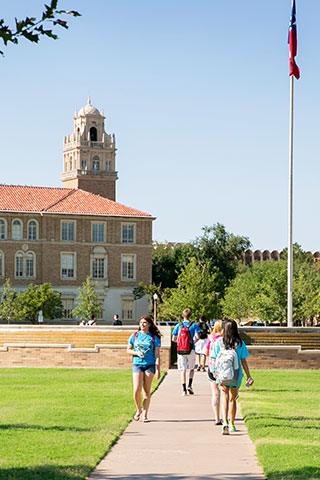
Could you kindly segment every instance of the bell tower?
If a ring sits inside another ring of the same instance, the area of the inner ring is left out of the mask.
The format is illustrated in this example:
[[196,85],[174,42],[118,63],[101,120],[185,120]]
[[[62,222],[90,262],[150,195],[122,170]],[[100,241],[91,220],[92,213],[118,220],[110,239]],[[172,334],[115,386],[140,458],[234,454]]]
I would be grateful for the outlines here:
[[116,151],[114,134],[110,135],[105,132],[103,110],[101,114],[99,110],[91,105],[91,101],[89,96],[87,105],[75,112],[74,125],[74,130],[72,134],[64,137],[63,154],[63,171],[61,179],[65,188],[79,188],[110,199],[116,201],[116,181],[118,178],[118,173],[115,169],[115,161]]

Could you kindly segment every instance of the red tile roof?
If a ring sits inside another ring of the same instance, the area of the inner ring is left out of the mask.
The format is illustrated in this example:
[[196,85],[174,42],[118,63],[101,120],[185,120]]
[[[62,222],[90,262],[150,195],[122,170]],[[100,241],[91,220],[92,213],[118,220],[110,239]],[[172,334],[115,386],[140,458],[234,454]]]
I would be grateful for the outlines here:
[[146,217],[153,218],[151,215],[118,203],[106,198],[78,189],[22,186],[10,185],[0,185],[0,211],[21,212],[35,212],[82,215],[100,215],[115,216]]

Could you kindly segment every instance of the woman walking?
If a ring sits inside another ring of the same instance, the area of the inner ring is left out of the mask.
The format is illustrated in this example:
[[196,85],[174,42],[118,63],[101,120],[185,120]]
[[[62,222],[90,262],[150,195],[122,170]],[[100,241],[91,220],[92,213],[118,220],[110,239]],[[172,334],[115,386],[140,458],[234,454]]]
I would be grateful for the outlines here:
[[[150,404],[151,392],[150,394],[152,381],[155,374],[158,380],[160,377],[160,332],[150,316],[141,316],[138,331],[132,334],[128,341],[127,353],[133,356],[133,395],[137,410],[133,420],[138,421],[142,419],[143,422],[148,422],[148,413]],[[143,409],[141,405],[141,393],[143,393]]]
[[215,418],[216,425],[222,425],[220,413],[220,386],[216,383],[215,370],[215,360],[213,356],[213,350],[214,344],[217,340],[223,336],[223,324],[222,320],[215,321],[215,323],[207,340],[206,349],[206,355],[208,358],[208,379],[210,383],[211,392],[212,396],[212,406]]
[[207,339],[209,331],[209,327],[207,323],[205,315],[201,315],[197,324],[200,330],[198,342],[195,345],[195,351],[197,359],[197,371],[200,371],[205,372],[206,360],[206,347]]
[[[240,339],[237,324],[234,320],[226,320],[224,324],[224,329],[223,338],[215,342],[213,349],[213,357],[216,358],[221,350],[235,350],[238,359],[239,369],[239,376],[237,382],[229,386],[221,385],[222,395],[221,394],[222,412],[223,423],[222,430],[222,434],[227,435],[237,429],[234,424],[236,412],[236,401],[238,393],[238,389],[241,385],[243,374],[241,366],[242,366],[246,374],[247,378],[246,386],[251,386],[253,384],[246,358],[250,356],[245,343]],[[228,422],[228,413],[230,418],[230,422]]]

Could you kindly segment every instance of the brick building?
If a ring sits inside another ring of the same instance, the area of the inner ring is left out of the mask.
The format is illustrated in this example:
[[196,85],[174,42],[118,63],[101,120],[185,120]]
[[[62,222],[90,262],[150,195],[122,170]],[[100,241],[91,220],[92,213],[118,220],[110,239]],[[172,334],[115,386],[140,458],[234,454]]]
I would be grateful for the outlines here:
[[118,178],[115,162],[116,151],[114,135],[108,135],[104,128],[104,116],[92,105],[89,98],[88,104],[75,114],[74,132],[64,139],[62,180],[65,188],[58,188],[0,185],[0,285],[9,277],[17,290],[21,290],[31,283],[39,284],[48,282],[62,293],[65,320],[71,320],[71,314],[78,292],[78,288],[89,276],[96,284],[103,310],[100,323],[110,323],[114,314],[118,313],[125,323],[135,322],[140,316],[148,311],[148,299],[134,300],[132,290],[139,282],[151,283],[152,259],[152,216],[116,202],[116,182]]

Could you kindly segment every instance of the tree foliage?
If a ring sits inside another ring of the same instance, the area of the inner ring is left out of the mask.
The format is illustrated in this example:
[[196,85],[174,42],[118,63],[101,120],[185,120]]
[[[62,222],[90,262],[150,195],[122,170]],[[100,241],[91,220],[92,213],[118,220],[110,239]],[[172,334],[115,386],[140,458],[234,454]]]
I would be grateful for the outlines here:
[[97,288],[96,283],[91,284],[89,275],[86,280],[79,289],[79,295],[77,299],[77,303],[75,307],[72,312],[72,315],[80,320],[89,320],[91,317],[93,315],[97,317],[102,313],[102,309],[96,289]]
[[[46,28],[45,25],[49,23],[54,27],[59,26],[63,28],[68,29],[67,21],[62,18],[65,15],[70,15],[76,17],[81,15],[76,11],[58,10],[58,0],[51,0],[50,5],[44,5],[44,10],[40,19],[35,18],[37,17],[26,17],[25,19],[19,20],[15,17],[15,27],[11,28],[5,24],[5,19],[0,19],[0,38],[6,47],[9,43],[18,44],[20,39],[24,38],[32,42],[38,43],[41,36],[46,36],[55,40],[59,37],[50,28]],[[0,55],[4,52],[0,50]]]
[[236,275],[239,263],[243,258],[245,251],[252,245],[247,237],[235,235],[226,231],[225,225],[218,223],[209,227],[207,226],[203,227],[203,235],[197,238],[194,245],[198,260],[207,263],[211,273],[216,273],[219,286],[219,291],[223,294],[226,287],[229,283]]
[[[286,251],[281,261],[267,261],[260,263],[256,262],[250,267],[245,267],[235,278],[227,289],[222,305],[224,315],[237,319],[252,318],[258,318],[262,321],[274,323],[286,324],[287,318],[287,264]],[[319,266],[313,263],[312,257],[301,250],[299,246],[295,244],[294,253],[293,286],[293,321],[295,325],[301,324],[305,325],[310,324],[313,318],[320,315],[320,273]]]
[[50,319],[61,318],[62,314],[62,306],[61,293],[56,290],[51,288],[51,284],[45,283],[41,285],[29,284],[28,288],[18,295],[19,307],[18,319],[21,321],[26,320],[36,324],[38,321],[38,315],[41,310],[45,319]]
[[163,289],[168,288],[174,288],[176,285],[177,278],[181,271],[191,258],[195,256],[195,249],[193,244],[172,244],[168,243],[166,244],[156,243],[153,245],[152,268],[152,275],[153,283]]
[[1,294],[0,313],[0,318],[7,321],[9,323],[17,318],[19,310],[19,303],[18,294],[12,286],[10,279],[7,279],[4,284],[2,288]]
[[159,318],[170,319],[168,318],[176,319],[180,317],[182,312],[186,307],[191,308],[194,319],[198,319],[200,315],[205,315],[209,318],[216,318],[218,313],[217,310],[217,299],[215,294],[217,283],[215,274],[210,273],[209,264],[202,264],[195,258],[191,258],[190,262],[183,268],[177,279],[177,287],[172,289],[165,289],[162,295],[162,302],[159,306],[158,313]]

